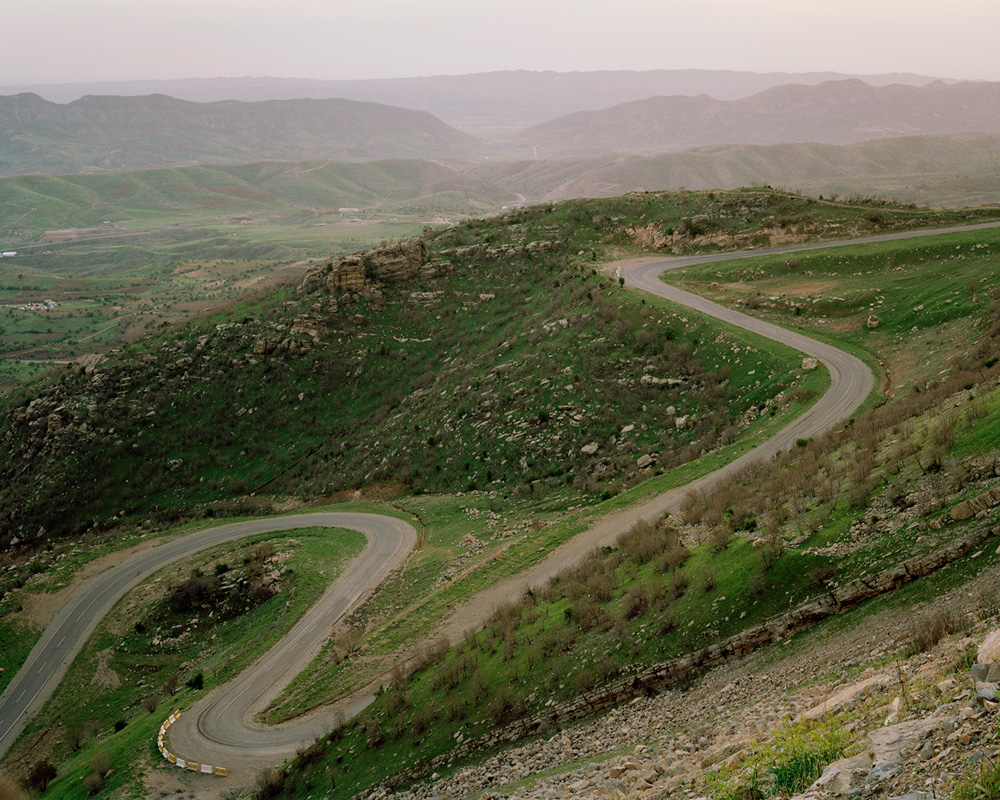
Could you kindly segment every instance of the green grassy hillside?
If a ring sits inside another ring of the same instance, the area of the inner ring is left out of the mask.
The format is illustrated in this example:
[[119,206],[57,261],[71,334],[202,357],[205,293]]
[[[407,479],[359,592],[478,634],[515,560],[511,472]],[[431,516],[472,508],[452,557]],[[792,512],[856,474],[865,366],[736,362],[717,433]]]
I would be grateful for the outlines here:
[[[302,280],[245,297],[233,306],[128,342],[101,364],[68,367],[5,398],[0,419],[0,530],[4,563],[0,625],[13,646],[3,667],[13,671],[37,634],[18,616],[77,543],[131,542],[185,522],[320,506],[356,496],[389,498],[426,528],[405,573],[391,576],[269,711],[271,719],[291,716],[378,677],[463,600],[540,559],[603,513],[709,470],[803,409],[827,385],[822,371],[804,372],[799,355],[627,290],[596,267],[613,256],[706,251],[987,219],[991,210],[934,211],[884,204],[821,201],[771,190],[646,194],[532,207],[452,227],[406,243],[319,265]],[[408,782],[455,761],[455,747],[654,663],[711,645],[842,584],[997,523],[995,508],[979,519],[951,513],[992,486],[997,434],[998,300],[984,282],[999,245],[993,229],[932,239],[716,264],[681,276],[685,284],[799,325],[884,363],[887,404],[815,443],[807,441],[689,505],[682,516],[623,532],[617,544],[495,614],[486,629],[454,647],[431,648],[412,673],[401,672],[363,717],[305,751],[284,781],[286,796],[302,796],[332,773],[341,797],[409,767]],[[991,549],[908,587],[900,597],[927,597],[997,559]],[[117,632],[120,647],[146,648],[145,633]],[[921,328],[906,309],[918,300],[929,315]],[[91,750],[67,759],[82,778]],[[110,730],[121,710],[109,707],[99,723]]]
[[[924,368],[907,383],[889,379],[898,397],[818,441],[806,441],[768,464],[755,466],[704,497],[692,498],[682,515],[622,532],[617,544],[568,569],[542,590],[529,591],[517,602],[496,610],[486,627],[455,646],[432,649],[409,671],[401,671],[365,714],[305,752],[278,780],[287,796],[303,797],[333,774],[340,798],[384,778],[389,786],[409,786],[435,771],[444,774],[480,757],[475,743],[524,717],[544,718],[548,709],[618,679],[626,684],[642,667],[718,645],[751,627],[916,556],[928,554],[967,536],[987,537],[1000,519],[1000,510],[982,498],[997,484],[994,466],[1000,454],[1000,296],[984,287],[970,295],[955,287],[977,285],[995,259],[996,232],[982,231],[913,243],[895,243],[897,257],[889,262],[882,246],[834,249],[811,254],[804,268],[828,279],[850,298],[854,282],[865,282],[884,302],[883,322],[878,329],[867,329],[868,304],[852,313],[823,306],[803,317],[762,306],[758,310],[787,324],[806,320],[827,339],[877,355],[895,376],[897,366],[919,352]],[[881,609],[911,607],[957,587],[1000,559],[1000,551],[991,545],[971,551],[943,570],[823,624],[827,630],[854,623]],[[703,267],[704,279],[738,275],[754,297],[800,281],[802,274],[776,258]],[[911,332],[910,305],[916,285],[927,316],[918,333]],[[897,634],[899,647],[921,647],[928,633],[915,627]],[[927,347],[954,327],[956,348]]]
[[[417,234],[426,224],[444,224],[442,214],[463,216],[499,209],[509,197],[486,183],[439,164],[419,161],[387,161],[358,164],[315,162],[183,168],[75,176],[25,176],[0,179],[0,242],[18,256],[0,260],[0,349],[0,385],[15,383],[33,368],[18,359],[66,360],[84,353],[103,352],[161,324],[233,299],[252,286],[270,283],[301,271],[311,259],[352,251],[377,242]],[[29,306],[47,301],[54,303],[42,312]]]
[[[0,236],[7,247],[27,244],[45,232],[69,228],[99,228],[107,221],[131,230],[183,224],[206,224],[210,219],[249,218],[259,222],[273,220],[295,221],[346,207],[397,209],[400,204],[414,204],[444,192],[454,192],[468,199],[462,213],[496,209],[514,194],[504,196],[484,182],[445,166],[425,161],[396,160],[352,164],[325,161],[179,167],[108,174],[9,177],[0,179],[0,193],[5,198],[0,208]],[[432,210],[433,200],[422,201]]]
[[[668,230],[675,248],[719,248],[783,237],[907,227],[976,216],[903,208],[822,202],[776,192],[640,195],[527,209],[449,229],[431,239],[431,249],[455,274],[323,298],[282,287],[194,323],[135,341],[98,369],[76,368],[9,399],[4,417],[2,505],[7,537],[23,539],[38,530],[77,532],[115,517],[171,516],[262,490],[315,497],[388,480],[421,491],[466,489],[547,490],[567,484],[589,496],[617,491],[635,476],[638,456],[656,450],[661,467],[721,442],[745,411],[788,388],[790,367],[761,361],[762,388],[744,392],[739,360],[729,365],[711,336],[633,299],[592,269],[599,252],[619,251]],[[667,406],[696,424],[663,435],[655,423]],[[606,443],[631,424],[628,446]],[[643,374],[672,379],[668,385],[642,383]],[[491,444],[479,443],[484,425],[491,431]],[[591,441],[599,449],[580,455]]]

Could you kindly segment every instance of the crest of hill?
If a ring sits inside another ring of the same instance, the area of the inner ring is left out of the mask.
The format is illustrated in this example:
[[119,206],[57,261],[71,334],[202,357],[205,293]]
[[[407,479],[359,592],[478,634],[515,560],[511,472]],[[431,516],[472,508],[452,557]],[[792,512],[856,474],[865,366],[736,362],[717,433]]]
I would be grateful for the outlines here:
[[54,102],[66,103],[87,95],[142,95],[159,93],[199,103],[230,99],[250,102],[277,99],[314,98],[345,98],[427,110],[451,124],[521,127],[585,109],[602,108],[659,95],[708,95],[720,100],[736,100],[782,84],[814,84],[853,77],[875,86],[894,84],[924,85],[936,79],[928,76],[905,73],[854,75],[830,72],[789,73],[691,69],[634,71],[627,70],[568,72],[513,70],[471,74],[358,80],[319,80],[267,77],[213,78],[8,86],[2,89],[9,94],[32,91]]
[[301,160],[328,159],[347,162],[397,158],[463,159],[477,155],[483,147],[476,139],[451,128],[427,112],[343,99],[278,100],[249,103],[234,101],[195,103],[161,95],[135,97],[89,96],[64,105],[49,102],[36,95],[24,94],[0,98],[0,174],[61,173],[149,168],[197,162],[236,163],[259,160]]
[[590,112],[579,112],[524,130],[509,143],[521,147],[535,146],[545,156],[583,156],[614,152],[648,154],[713,144],[775,144],[783,142],[815,142],[833,144],[850,144],[872,139],[911,136],[967,136],[1000,134],[1000,83],[961,83],[949,85],[939,81],[922,87],[895,85],[877,88],[855,79],[822,83],[817,86],[789,85],[769,89],[744,99],[723,102],[704,95],[696,97],[660,96]]

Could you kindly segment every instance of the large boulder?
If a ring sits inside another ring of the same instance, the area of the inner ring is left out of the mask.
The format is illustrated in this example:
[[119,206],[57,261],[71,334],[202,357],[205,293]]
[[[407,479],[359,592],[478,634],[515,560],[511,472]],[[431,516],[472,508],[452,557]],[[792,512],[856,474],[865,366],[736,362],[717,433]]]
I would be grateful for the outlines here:
[[978,654],[978,662],[982,664],[992,664],[1000,661],[1000,627],[989,633],[979,647]]
[[410,280],[417,277],[421,266],[428,258],[428,247],[421,237],[410,237],[366,252],[363,257],[366,271],[377,280],[390,283]]

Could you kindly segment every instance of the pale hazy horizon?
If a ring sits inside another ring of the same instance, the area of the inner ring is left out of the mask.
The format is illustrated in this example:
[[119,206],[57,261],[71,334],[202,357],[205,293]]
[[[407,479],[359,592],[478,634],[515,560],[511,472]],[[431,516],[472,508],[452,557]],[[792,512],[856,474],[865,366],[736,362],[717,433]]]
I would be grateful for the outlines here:
[[555,71],[697,69],[779,72],[827,71],[854,74],[913,73],[949,79],[1000,80],[1000,59],[994,38],[1000,26],[1000,4],[995,0],[550,0],[226,0],[91,0],[4,0],[0,14],[0,85],[254,76],[324,79],[393,78],[516,70]]

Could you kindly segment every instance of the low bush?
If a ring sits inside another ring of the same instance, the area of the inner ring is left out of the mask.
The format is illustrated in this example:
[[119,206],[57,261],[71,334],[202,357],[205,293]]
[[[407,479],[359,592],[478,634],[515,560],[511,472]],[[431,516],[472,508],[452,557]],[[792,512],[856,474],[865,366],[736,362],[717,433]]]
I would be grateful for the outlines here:
[[770,738],[755,749],[752,754],[733,765],[725,765],[706,775],[706,787],[713,800],[745,800],[799,792],[806,788],[820,775],[827,764],[843,756],[853,734],[844,729],[841,719],[832,717],[818,722],[807,720],[791,723],[772,732]]

